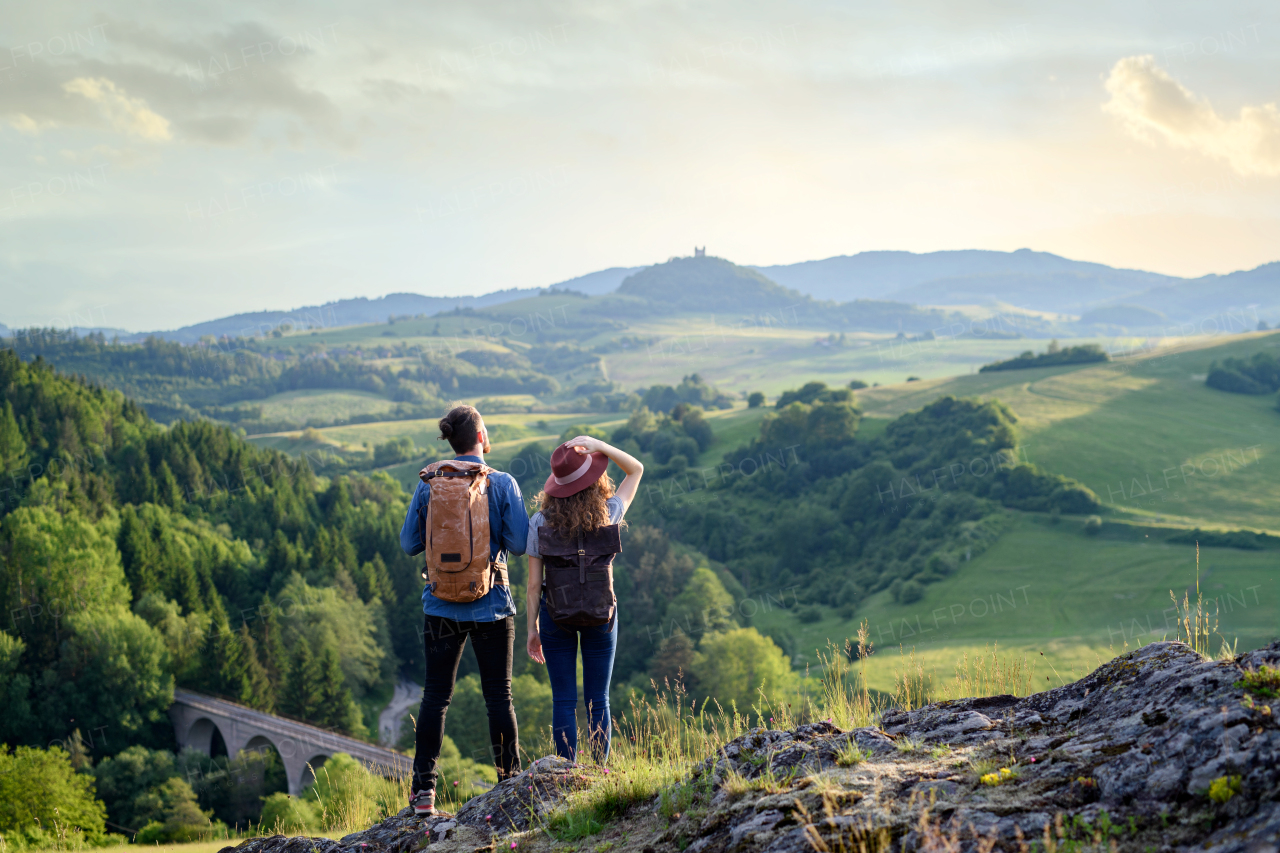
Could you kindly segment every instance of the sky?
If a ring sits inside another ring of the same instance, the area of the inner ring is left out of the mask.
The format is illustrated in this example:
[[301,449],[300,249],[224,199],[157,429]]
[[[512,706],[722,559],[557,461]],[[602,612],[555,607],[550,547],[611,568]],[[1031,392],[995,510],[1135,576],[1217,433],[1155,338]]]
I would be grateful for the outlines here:
[[1280,5],[1260,2],[841,2],[403,2],[150,2],[41,0],[0,11],[0,324],[166,329],[225,315],[397,292],[454,295],[549,284],[610,266],[638,266],[692,253],[694,245],[742,264],[782,264],[871,250],[1036,249],[1079,259],[1184,276],[1224,273],[1280,258]]

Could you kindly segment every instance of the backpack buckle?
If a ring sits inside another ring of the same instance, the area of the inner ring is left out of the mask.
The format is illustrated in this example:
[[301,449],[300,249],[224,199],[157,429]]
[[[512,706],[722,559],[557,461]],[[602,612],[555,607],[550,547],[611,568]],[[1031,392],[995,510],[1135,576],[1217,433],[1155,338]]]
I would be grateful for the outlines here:
[[576,553],[580,556],[585,556],[585,550],[581,549],[579,549]]

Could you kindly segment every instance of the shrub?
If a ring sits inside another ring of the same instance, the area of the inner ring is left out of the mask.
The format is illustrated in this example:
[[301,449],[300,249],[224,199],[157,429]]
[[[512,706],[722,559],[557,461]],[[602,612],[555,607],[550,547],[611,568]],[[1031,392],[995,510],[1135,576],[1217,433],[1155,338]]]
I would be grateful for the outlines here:
[[162,815],[145,809],[142,799],[150,789],[178,774],[172,753],[161,750],[151,750],[135,744],[114,756],[102,760],[94,770],[98,795],[102,799],[113,822],[126,827],[140,827],[154,820],[161,819]]
[[924,591],[920,583],[912,580],[903,584],[900,591],[900,601],[905,604],[912,603],[921,599]]
[[795,676],[783,651],[770,639],[753,628],[738,628],[722,632],[705,634],[701,642],[692,667],[693,673],[699,679],[705,694],[715,698],[725,710],[734,705],[742,711],[759,702],[758,691],[762,686],[771,697],[782,697],[795,685]]
[[1265,394],[1280,390],[1280,359],[1269,353],[1257,353],[1249,360],[1228,357],[1220,367],[1215,361],[1211,366],[1206,381],[1207,386],[1234,393],[1257,395]]
[[1096,515],[1091,515],[1086,521],[1084,525],[1084,533],[1091,535],[1096,535],[1100,532],[1102,525],[1102,521],[1100,517]]
[[406,462],[412,460],[420,454],[412,439],[408,437],[400,437],[375,446],[374,451],[374,465],[379,467]]
[[749,408],[757,408],[762,406],[766,401],[765,395],[761,392],[752,392],[748,397],[747,403]]
[[825,382],[817,381],[812,381],[807,383],[800,388],[785,391],[780,395],[775,403],[775,408],[780,410],[795,402],[810,404],[820,400],[825,400],[825,395],[831,393]]
[[0,834],[25,842],[42,843],[46,831],[80,836],[89,840],[101,840],[105,833],[105,808],[93,795],[93,777],[75,771],[68,753],[59,747],[52,747],[47,750],[20,745],[11,752],[0,744]]
[[935,553],[926,561],[926,566],[930,572],[940,576],[948,575],[955,571],[958,564],[958,561],[955,555]]
[[823,617],[823,612],[820,606],[811,604],[797,610],[796,616],[803,622],[807,623],[820,621]]
[[137,833],[136,841],[141,844],[182,843],[210,837],[214,833],[216,826],[211,820],[212,811],[202,811],[198,806],[195,794],[188,782],[172,776],[135,799],[134,806],[139,813],[153,815],[152,819]]
[[1260,395],[1270,393],[1269,388],[1238,371],[1219,368],[1214,368],[1209,373],[1206,379],[1206,385],[1215,389],[1233,393],[1251,395]]
[[1065,348],[1055,351],[1051,348],[1045,353],[1037,355],[1032,351],[1025,351],[1016,358],[984,365],[979,372],[986,372],[1085,363],[1105,362],[1110,361],[1109,355],[1094,343]]
[[264,802],[259,829],[266,832],[293,835],[306,834],[319,826],[314,809],[308,801],[277,792],[267,797]]

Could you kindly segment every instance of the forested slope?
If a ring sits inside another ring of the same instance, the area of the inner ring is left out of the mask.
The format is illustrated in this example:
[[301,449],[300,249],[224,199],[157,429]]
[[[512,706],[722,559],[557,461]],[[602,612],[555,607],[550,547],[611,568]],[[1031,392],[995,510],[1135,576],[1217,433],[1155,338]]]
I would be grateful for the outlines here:
[[0,461],[6,474],[0,489],[0,601],[4,615],[0,645],[0,690],[7,713],[0,715],[0,741],[42,743],[96,730],[95,751],[109,754],[135,743],[164,745],[173,738],[165,712],[176,684],[360,735],[366,731],[359,700],[389,689],[399,662],[419,655],[417,629],[420,612],[417,564],[399,552],[398,535],[408,496],[386,476],[318,479],[306,464],[248,444],[226,428],[203,421],[161,427],[122,394],[58,373],[42,360],[24,364],[12,350],[0,350]]
[[[251,433],[301,427],[308,424],[265,419],[260,400],[279,393],[304,390],[351,390],[377,395],[395,404],[375,419],[423,418],[438,411],[453,396],[496,394],[552,394],[559,390],[558,382],[542,371],[560,369],[556,348],[533,352],[537,364],[525,357],[481,349],[450,350],[391,342],[371,347],[331,347],[313,341],[295,351],[273,347],[274,338],[228,339],[189,346],[152,337],[139,344],[108,341],[99,333],[82,337],[51,329],[18,330],[7,342],[25,362],[41,357],[64,372],[80,374],[122,392],[145,406],[148,414],[162,422],[203,416],[238,425]],[[319,426],[335,421],[327,417]]]

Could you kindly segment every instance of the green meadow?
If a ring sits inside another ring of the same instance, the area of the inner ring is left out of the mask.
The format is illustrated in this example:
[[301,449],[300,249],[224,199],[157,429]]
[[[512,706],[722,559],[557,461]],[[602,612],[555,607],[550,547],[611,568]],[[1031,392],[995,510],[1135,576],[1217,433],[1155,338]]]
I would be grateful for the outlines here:
[[1093,490],[1110,510],[1145,521],[1187,527],[1246,528],[1280,532],[1280,457],[1274,439],[1280,426],[1274,395],[1254,396],[1226,393],[1203,384],[1211,362],[1230,356],[1243,357],[1280,345],[1280,333],[1269,332],[1182,341],[1103,364],[996,372],[865,390],[859,394],[860,405],[869,417],[891,418],[945,395],[1001,400],[1017,414],[1026,458],[1045,469],[1075,478]]
[[336,418],[349,418],[362,415],[376,415],[389,412],[395,404],[384,397],[368,392],[353,390],[306,389],[281,393],[253,402],[262,407],[264,418],[305,422],[313,419],[328,420]]
[[[1167,543],[1165,529],[1119,524],[1105,526],[1100,534],[1086,535],[1081,519],[1064,518],[1055,523],[1043,516],[1011,512],[1010,527],[992,548],[961,566],[954,575],[926,587],[923,599],[909,604],[894,603],[886,591],[870,597],[849,621],[824,607],[821,620],[799,619],[794,608],[762,607],[751,623],[764,632],[789,632],[800,666],[818,664],[817,652],[856,636],[858,624],[866,619],[875,651],[867,663],[871,688],[891,691],[896,673],[911,653],[934,679],[949,680],[956,663],[966,652],[971,659],[992,645],[1027,658],[1035,684],[1078,678],[1101,662],[1138,645],[1178,636],[1177,617],[1169,592],[1195,600],[1196,552],[1194,546]],[[1238,643],[1240,649],[1254,648],[1274,638],[1280,625],[1280,600],[1276,595],[1280,572],[1280,551],[1249,551],[1227,548],[1201,548],[1200,577],[1206,612],[1217,615],[1218,633],[1211,642],[1215,653],[1223,642]]]
[[[904,384],[911,377],[926,380],[975,373],[984,364],[1016,356],[1028,348],[1044,346],[1046,342],[1023,339],[956,338],[943,341],[900,341],[886,334],[858,333],[833,341],[828,333],[793,327],[719,327],[694,321],[650,327],[634,326],[636,335],[648,332],[654,340],[646,346],[607,354],[605,360],[609,377],[627,387],[679,381],[680,376],[694,372],[718,387],[735,392],[762,391],[771,397],[803,381],[818,379],[836,387],[856,378],[870,385]],[[1064,346],[1088,341],[1062,339]],[[935,357],[921,358],[921,347]]]

